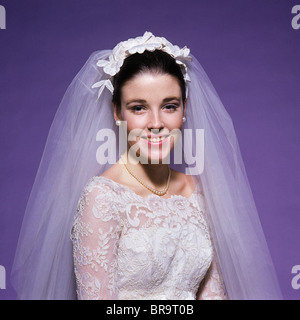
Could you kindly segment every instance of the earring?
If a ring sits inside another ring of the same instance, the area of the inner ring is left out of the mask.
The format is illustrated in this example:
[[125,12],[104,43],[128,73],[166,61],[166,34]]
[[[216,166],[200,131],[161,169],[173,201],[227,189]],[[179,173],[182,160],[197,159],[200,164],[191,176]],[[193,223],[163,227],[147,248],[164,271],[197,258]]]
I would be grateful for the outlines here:
[[183,123],[184,122],[186,121],[186,117],[184,115],[182,118]]
[[115,122],[117,126],[120,126],[121,125],[121,121],[120,120],[116,120],[116,122]]

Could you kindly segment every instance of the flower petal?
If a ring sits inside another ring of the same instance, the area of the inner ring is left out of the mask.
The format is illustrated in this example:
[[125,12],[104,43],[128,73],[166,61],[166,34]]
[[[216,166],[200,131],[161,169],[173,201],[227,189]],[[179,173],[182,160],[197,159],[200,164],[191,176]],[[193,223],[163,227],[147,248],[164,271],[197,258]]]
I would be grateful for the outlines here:
[[[103,72],[111,76],[115,76],[120,70],[120,69],[123,64],[125,59],[130,55],[137,53],[141,54],[145,51],[150,51],[161,50],[169,54],[176,59],[176,61],[180,66],[182,70],[184,78],[186,82],[190,80],[187,70],[187,66],[185,62],[193,58],[189,56],[190,50],[186,47],[180,48],[180,47],[171,43],[162,37],[156,37],[150,32],[146,31],[143,35],[135,38],[131,38],[126,41],[121,42],[114,47],[111,54],[107,60],[98,60],[97,66],[103,67]],[[98,82],[93,85],[93,88],[99,87],[99,97],[105,87],[113,93],[113,86],[110,80],[103,80]]]
[[98,68],[99,67],[103,67],[109,63],[109,61],[105,60],[98,60],[97,63]]

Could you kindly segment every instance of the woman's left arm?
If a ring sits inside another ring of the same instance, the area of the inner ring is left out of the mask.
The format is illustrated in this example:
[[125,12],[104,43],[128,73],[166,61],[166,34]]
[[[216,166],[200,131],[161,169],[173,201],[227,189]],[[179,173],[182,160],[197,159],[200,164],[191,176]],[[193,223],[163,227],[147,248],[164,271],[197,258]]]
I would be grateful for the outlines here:
[[227,300],[226,292],[225,288],[221,274],[218,269],[217,263],[216,263],[215,259],[214,259],[211,264],[205,276],[200,285],[197,296],[197,300]]

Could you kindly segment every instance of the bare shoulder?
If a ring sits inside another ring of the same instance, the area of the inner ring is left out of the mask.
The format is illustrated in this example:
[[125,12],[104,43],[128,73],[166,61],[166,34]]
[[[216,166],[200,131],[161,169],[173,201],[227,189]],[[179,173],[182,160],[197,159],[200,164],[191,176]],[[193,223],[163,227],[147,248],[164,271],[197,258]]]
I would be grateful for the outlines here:
[[171,181],[173,186],[172,189],[172,193],[176,194],[180,194],[187,197],[191,195],[195,189],[195,182],[192,176],[191,175],[187,175],[181,172],[172,169],[172,179]]
[[119,182],[119,181],[123,174],[123,170],[122,170],[120,165],[118,162],[114,164],[101,175],[102,176],[109,179],[114,181]]

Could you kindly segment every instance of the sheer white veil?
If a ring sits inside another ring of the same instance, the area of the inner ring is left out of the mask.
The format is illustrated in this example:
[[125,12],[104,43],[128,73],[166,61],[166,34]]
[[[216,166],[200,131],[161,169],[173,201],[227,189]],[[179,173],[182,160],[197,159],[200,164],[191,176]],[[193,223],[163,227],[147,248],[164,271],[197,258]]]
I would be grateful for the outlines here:
[[[91,177],[102,174],[111,164],[100,165],[96,159],[96,153],[100,143],[96,139],[97,132],[102,129],[111,129],[117,132],[118,128],[114,123],[111,91],[104,89],[98,100],[98,91],[92,88],[93,84],[101,80],[107,80],[107,75],[96,65],[98,60],[107,60],[112,51],[106,50],[93,53],[67,89],[51,126],[44,151],[25,212],[12,272],[12,282],[20,299],[76,299],[76,290],[73,266],[72,245],[70,234],[79,197],[86,183]],[[192,61],[187,62],[188,73],[191,80],[188,84],[187,120],[182,129],[204,129],[204,171],[194,176],[202,186],[207,206],[207,215],[218,263],[225,283],[228,299],[282,299],[276,275],[247,178],[232,122],[207,76],[194,56]],[[185,143],[186,150],[196,150],[196,139],[188,139]],[[186,165],[177,166],[183,172]],[[118,140],[116,140],[117,147],[116,156],[118,156]]]

